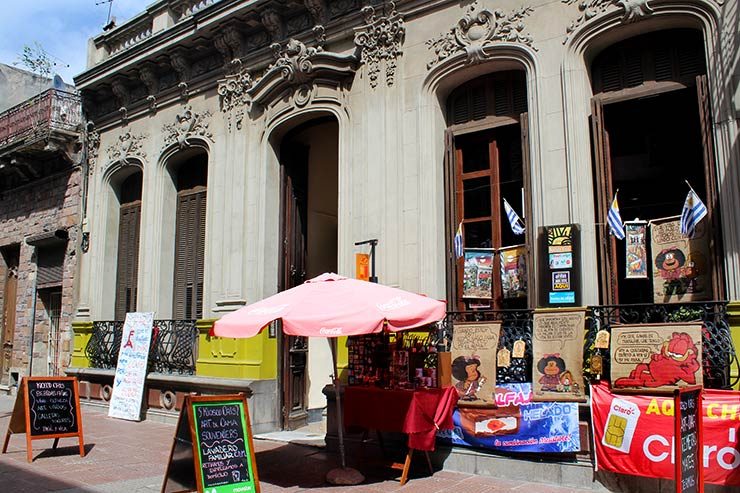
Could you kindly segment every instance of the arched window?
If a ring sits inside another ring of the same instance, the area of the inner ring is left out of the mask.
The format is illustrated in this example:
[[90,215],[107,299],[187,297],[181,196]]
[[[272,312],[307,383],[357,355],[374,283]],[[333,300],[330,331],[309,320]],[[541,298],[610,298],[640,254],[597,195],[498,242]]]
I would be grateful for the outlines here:
[[119,206],[119,222],[115,301],[115,320],[124,320],[126,313],[136,311],[137,303],[138,259],[140,228],[142,188],[142,174],[141,170],[136,170],[121,182],[118,190]]

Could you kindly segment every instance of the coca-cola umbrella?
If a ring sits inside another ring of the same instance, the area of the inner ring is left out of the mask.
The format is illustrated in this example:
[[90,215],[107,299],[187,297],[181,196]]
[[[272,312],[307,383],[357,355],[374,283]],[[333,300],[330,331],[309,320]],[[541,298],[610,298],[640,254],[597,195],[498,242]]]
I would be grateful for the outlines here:
[[[258,334],[273,321],[280,320],[285,335],[311,337],[335,337],[373,334],[387,330],[396,332],[420,327],[442,320],[445,316],[446,306],[445,302],[388,286],[348,278],[332,273],[324,273],[298,286],[281,292],[228,314],[216,321],[211,332],[215,336],[235,338],[248,338]],[[336,391],[336,395],[339,441],[342,469],[346,470],[340,390],[335,344],[331,344],[334,370],[333,381]]]

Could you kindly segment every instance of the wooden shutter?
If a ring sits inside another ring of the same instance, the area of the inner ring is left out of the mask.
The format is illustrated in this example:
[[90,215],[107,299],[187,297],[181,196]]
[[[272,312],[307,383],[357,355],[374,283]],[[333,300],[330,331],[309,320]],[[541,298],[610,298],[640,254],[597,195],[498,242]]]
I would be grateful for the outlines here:
[[710,243],[710,256],[712,260],[712,277],[714,300],[725,300],[725,293],[724,270],[720,260],[724,258],[723,251],[723,245],[719,218],[718,187],[716,177],[716,168],[714,147],[712,117],[707,77],[706,75],[698,75],[696,80],[704,163],[706,191],[706,202],[708,213],[707,221],[711,226]]
[[202,319],[203,309],[204,251],[205,245],[206,191],[198,186],[199,190],[178,193],[178,198],[176,219],[175,258],[173,302],[173,318],[178,319]]
[[445,231],[445,243],[447,255],[446,269],[447,287],[447,297],[449,309],[454,309],[457,298],[458,274],[458,262],[454,250],[454,239],[461,216],[459,216],[456,210],[455,189],[455,158],[454,139],[453,132],[449,129],[445,129],[444,138],[444,157],[443,168],[445,187],[445,208],[446,212]]
[[37,274],[37,288],[44,288],[62,285],[64,257],[66,250],[66,241],[52,246],[38,247]]
[[595,187],[597,196],[596,205],[597,209],[595,214],[597,226],[597,236],[599,243],[599,254],[601,259],[600,274],[602,303],[618,303],[617,297],[616,246],[614,238],[609,235],[607,216],[613,194],[612,185],[609,139],[604,120],[604,106],[599,96],[591,99],[592,118],[591,116],[593,149],[596,177],[597,182]]
[[521,145],[522,149],[522,163],[524,194],[524,214],[526,254],[527,282],[527,288],[528,306],[534,308],[536,304],[537,296],[536,288],[537,284],[535,275],[533,250],[532,245],[536,239],[536,235],[533,228],[532,213],[531,188],[531,166],[528,112],[523,112],[520,116]]
[[120,210],[118,245],[117,274],[115,308],[115,319],[121,321],[125,319],[126,313],[136,311],[137,305],[138,258],[140,231],[141,201],[135,201],[130,203],[121,205]]

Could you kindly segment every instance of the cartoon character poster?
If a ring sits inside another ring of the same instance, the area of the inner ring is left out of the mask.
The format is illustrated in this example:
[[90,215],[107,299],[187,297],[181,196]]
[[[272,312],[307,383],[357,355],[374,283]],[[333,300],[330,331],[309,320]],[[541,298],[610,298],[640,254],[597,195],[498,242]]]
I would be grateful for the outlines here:
[[499,250],[501,265],[501,277],[503,296],[504,299],[527,298],[527,277],[526,254],[526,245],[518,245],[518,246],[506,247]]
[[534,315],[533,328],[533,401],[585,401],[583,374],[583,347],[585,320],[585,309],[551,309],[549,310],[537,310]]
[[553,453],[576,452],[581,449],[578,412],[578,404],[570,402],[532,402],[532,387],[530,383],[502,384],[496,388],[496,408],[481,408],[459,407],[453,412],[454,429],[439,432],[438,437],[443,441],[456,445],[511,452],[536,452]]
[[625,267],[626,271],[625,276],[626,279],[646,279],[648,276],[648,264],[646,244],[647,234],[647,222],[643,221],[624,222],[625,230]]
[[463,293],[463,298],[486,299],[492,299],[493,265],[494,249],[465,249],[464,254]]
[[655,303],[664,303],[708,300],[711,296],[710,261],[707,228],[708,221],[701,221],[697,226],[693,238],[684,238],[680,232],[680,220],[675,217],[651,221],[651,243],[653,262],[653,290]]
[[703,384],[702,361],[702,324],[691,324],[620,325],[612,327],[611,346],[611,376],[612,386],[615,391],[627,389],[649,390],[653,392],[671,392],[678,387],[689,385],[699,385]]
[[451,367],[452,383],[457,390],[459,398],[458,406],[495,406],[494,395],[496,372],[496,354],[498,348],[501,324],[495,323],[454,323],[451,350]]

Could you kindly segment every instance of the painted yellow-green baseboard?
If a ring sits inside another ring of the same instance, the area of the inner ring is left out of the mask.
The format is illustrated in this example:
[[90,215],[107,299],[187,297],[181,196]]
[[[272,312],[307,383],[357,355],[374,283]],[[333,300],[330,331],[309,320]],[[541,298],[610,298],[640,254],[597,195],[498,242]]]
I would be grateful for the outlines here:
[[72,321],[73,336],[73,351],[70,366],[78,368],[87,368],[90,366],[89,361],[85,353],[85,350],[93,332],[93,321]]
[[[732,301],[728,303],[728,316],[733,343],[736,351],[740,350],[740,301]],[[731,381],[736,381],[738,378],[738,370],[737,365],[733,365],[730,370],[731,374]],[[740,383],[735,385],[735,389],[740,390]]]
[[198,358],[196,362],[196,376],[227,378],[250,379],[277,379],[277,338],[269,338],[269,333],[267,329],[257,336],[246,339],[223,338],[210,336],[209,332],[216,319],[206,319],[195,322],[199,332],[198,349]]

